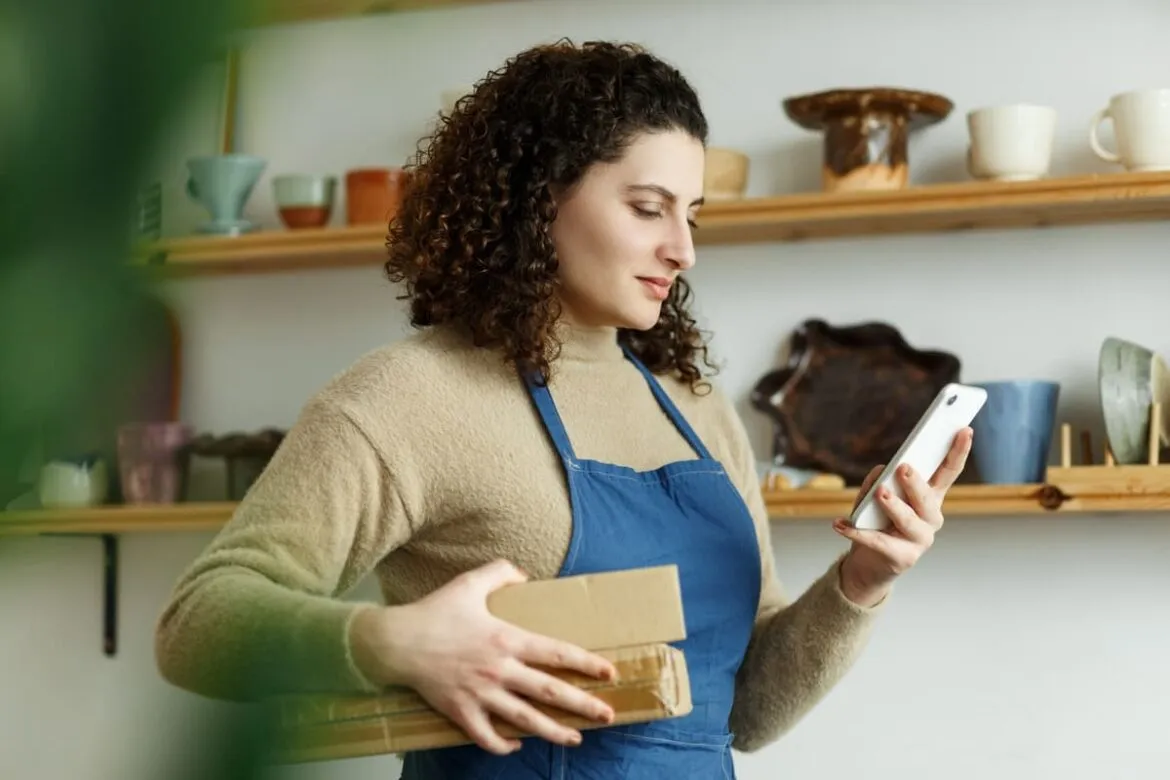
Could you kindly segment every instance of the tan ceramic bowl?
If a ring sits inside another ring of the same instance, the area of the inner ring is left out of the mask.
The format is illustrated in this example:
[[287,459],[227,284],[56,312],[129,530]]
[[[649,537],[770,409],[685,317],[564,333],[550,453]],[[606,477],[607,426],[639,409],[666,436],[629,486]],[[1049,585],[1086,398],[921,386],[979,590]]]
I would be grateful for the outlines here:
[[733,149],[718,147],[709,147],[706,153],[704,184],[704,197],[708,202],[732,200],[744,197],[747,185],[749,165],[749,159],[745,154]]

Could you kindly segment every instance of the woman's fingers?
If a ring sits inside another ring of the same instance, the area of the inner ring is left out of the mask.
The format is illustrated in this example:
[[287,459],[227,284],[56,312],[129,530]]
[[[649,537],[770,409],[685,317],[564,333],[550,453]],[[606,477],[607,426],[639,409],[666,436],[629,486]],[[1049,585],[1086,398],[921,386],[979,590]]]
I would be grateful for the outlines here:
[[484,708],[523,731],[545,739],[556,744],[575,746],[581,743],[581,736],[578,730],[564,725],[539,710],[526,700],[503,688],[494,688],[487,693],[483,702]]
[[854,528],[845,519],[839,519],[833,524],[837,532],[855,544],[873,551],[884,561],[883,565],[891,572],[898,574],[910,568],[920,556],[923,548],[917,543],[884,531]]
[[908,466],[903,466],[898,472],[897,477],[901,485],[905,501],[916,514],[920,518],[936,531],[943,525],[942,503],[946,491],[929,485],[922,475],[914,471]]
[[522,746],[518,740],[506,738],[499,734],[491,720],[488,712],[480,702],[469,696],[455,705],[447,713],[479,746],[497,755],[508,755]]
[[600,655],[586,650],[571,643],[534,633],[518,630],[515,656],[525,664],[543,666],[552,669],[563,669],[576,671],[589,676],[608,681],[616,679],[617,671],[612,662]]
[[934,489],[945,493],[955,482],[964,469],[970,452],[973,438],[973,428],[966,427],[956,435],[948,452],[943,462],[929,480],[929,485]]
[[613,709],[608,704],[578,687],[547,673],[518,663],[514,670],[510,672],[506,681],[507,687],[529,699],[589,718],[603,724],[609,724],[614,716]]
[[[877,494],[877,500],[895,528],[904,538],[919,544],[927,544],[933,537],[935,526],[919,514],[927,499],[919,495],[911,496],[917,492],[917,485],[905,488],[907,500],[901,499],[892,491],[887,488],[880,488]],[[912,477],[904,482],[912,482]]]

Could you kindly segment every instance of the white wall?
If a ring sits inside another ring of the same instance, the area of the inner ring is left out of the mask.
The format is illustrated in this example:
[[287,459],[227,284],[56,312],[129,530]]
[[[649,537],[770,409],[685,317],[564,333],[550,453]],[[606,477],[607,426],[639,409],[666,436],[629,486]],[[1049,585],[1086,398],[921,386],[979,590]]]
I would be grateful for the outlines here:
[[[956,100],[956,114],[912,142],[912,178],[917,182],[963,178],[964,112],[981,104],[1024,100],[1051,103],[1061,112],[1054,172],[1105,171],[1086,146],[1088,117],[1116,91],[1169,84],[1170,52],[1164,42],[1170,10],[1154,0],[1088,4],[1032,2],[751,2],[546,0],[316,24],[263,32],[244,55],[240,148],[269,158],[269,169],[250,205],[250,216],[274,226],[268,174],[296,170],[342,173],[351,166],[400,163],[438,105],[440,89],[469,82],[528,44],[561,36],[639,39],[683,68],[703,96],[715,144],[739,146],[753,155],[751,195],[817,187],[817,140],[787,122],[778,103],[787,95],[839,85],[893,84],[940,91]],[[952,519],[929,556],[901,584],[867,654],[845,681],[783,741],[736,762],[742,778],[796,777],[973,780],[989,777],[1162,778],[1170,756],[1164,704],[1170,697],[1170,634],[1164,606],[1170,598],[1170,524],[1165,515]],[[1063,382],[1061,417],[1094,423],[1096,351],[1108,333],[1131,338],[1170,355],[1165,224],[925,236],[702,250],[693,278],[704,324],[713,329],[725,387],[739,400],[762,459],[768,457],[768,428],[744,400],[755,378],[771,368],[789,329],[809,315],[843,322],[882,318],[899,326],[914,345],[947,348],[963,357],[965,380],[1039,375]],[[176,778],[206,704],[159,681],[151,661],[151,627],[175,576],[208,539],[208,534],[159,534],[127,536],[123,542],[122,650],[115,660],[100,656],[100,546],[93,540],[31,539],[12,544],[0,570],[0,692],[0,776],[7,778]],[[201,429],[219,431],[289,424],[306,396],[359,353],[403,333],[403,311],[376,268],[185,281],[176,288],[186,333],[185,416]],[[780,575],[795,592],[807,586],[841,547],[826,523],[776,524],[774,534]],[[394,759],[376,758],[272,773],[278,778],[384,778],[396,776]]]

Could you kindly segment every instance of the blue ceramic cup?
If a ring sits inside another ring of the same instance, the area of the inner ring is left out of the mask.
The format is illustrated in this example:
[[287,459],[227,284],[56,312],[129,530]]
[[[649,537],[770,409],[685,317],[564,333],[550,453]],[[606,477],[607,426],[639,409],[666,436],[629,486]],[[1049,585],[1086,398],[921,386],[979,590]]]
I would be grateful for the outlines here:
[[1009,380],[994,382],[972,383],[988,392],[987,402],[971,423],[974,433],[971,454],[983,482],[991,484],[1032,484],[1044,481],[1055,422],[1060,385],[1056,382],[1043,380]]
[[267,164],[263,158],[244,154],[219,154],[191,158],[187,162],[189,177],[187,183],[188,195],[207,209],[213,219],[198,228],[201,232],[231,234],[251,230],[254,226],[242,216],[244,207]]

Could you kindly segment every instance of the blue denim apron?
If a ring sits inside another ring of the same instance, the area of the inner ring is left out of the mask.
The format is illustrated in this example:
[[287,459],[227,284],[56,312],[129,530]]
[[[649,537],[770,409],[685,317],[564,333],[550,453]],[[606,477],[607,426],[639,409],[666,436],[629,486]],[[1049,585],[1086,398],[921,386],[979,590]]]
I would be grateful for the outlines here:
[[751,635],[760,592],[760,552],[752,517],[736,488],[650,372],[628,349],[625,356],[639,368],[661,407],[694,450],[698,458],[674,462],[650,471],[577,458],[548,388],[529,381],[528,388],[545,427],[564,464],[571,499],[573,531],[566,556],[558,577],[665,564],[677,564],[688,637],[676,645],[685,652],[694,708],[687,716],[649,723],[621,725],[582,731],[582,745],[566,748],[535,737],[523,739],[520,751],[499,757],[472,745],[408,753],[402,780],[594,780],[679,778],[721,780],[734,778],[728,721],[733,701],[736,675]]

